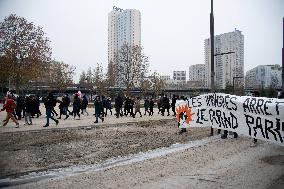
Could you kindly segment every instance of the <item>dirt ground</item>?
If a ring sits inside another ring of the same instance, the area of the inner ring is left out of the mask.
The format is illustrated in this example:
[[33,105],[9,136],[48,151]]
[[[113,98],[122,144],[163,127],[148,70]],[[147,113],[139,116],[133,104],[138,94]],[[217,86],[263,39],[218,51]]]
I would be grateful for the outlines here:
[[[250,147],[251,139],[241,136],[236,139],[230,138],[223,140],[217,135],[208,138],[210,128],[192,128],[187,132],[181,135],[177,134],[177,124],[175,119],[171,116],[164,117],[156,113],[153,117],[145,116],[138,118],[125,117],[117,119],[113,116],[108,117],[104,123],[94,124],[94,116],[85,116],[78,120],[70,119],[61,121],[57,127],[54,123],[48,128],[42,128],[46,120],[43,116],[34,120],[31,126],[23,125],[23,120],[20,121],[20,128],[15,128],[11,122],[6,128],[0,127],[0,188],[6,186],[10,188],[34,188],[41,189],[50,188],[73,189],[92,188],[114,188],[131,189],[135,188],[156,189],[178,189],[194,188],[203,189],[236,188],[245,189],[249,188],[260,189],[282,189],[284,185],[284,147],[259,140],[256,147]],[[83,165],[90,166],[102,165],[110,159],[142,154],[146,155],[158,149],[166,151],[177,143],[187,145],[189,141],[196,141],[198,145],[170,153],[166,153],[152,158],[120,164],[102,169],[78,172],[74,174],[64,174],[60,176],[35,180],[28,178],[28,182],[16,180],[21,176],[32,174],[37,175],[53,169],[57,170]],[[208,142],[198,144],[204,140]],[[2,120],[4,114],[0,114]]]
[[90,130],[82,129],[50,130],[31,131],[6,133],[0,133],[0,147],[1,151],[0,158],[0,178],[13,177],[26,174],[30,172],[47,170],[75,165],[87,165],[97,163],[113,157],[124,156],[131,154],[135,154],[139,152],[145,152],[149,150],[169,146],[172,144],[186,142],[190,140],[197,140],[206,137],[209,133],[208,129],[195,128],[182,135],[177,134],[177,125],[175,120],[159,120],[161,121],[140,122],[116,126],[100,126]]
[[[17,189],[28,189],[32,188],[43,189],[47,188],[76,189],[88,188],[113,189],[121,188],[122,189],[213,189],[273,189],[282,189],[284,184],[284,150],[282,146],[260,141],[256,147],[250,147],[251,138],[242,137],[235,139],[231,138],[223,140],[217,134],[217,136],[204,139],[208,142],[173,153],[167,154],[154,158],[136,162],[131,162],[121,165],[95,171],[82,172],[82,173],[32,182],[20,185],[10,186],[10,188]],[[187,138],[192,136],[181,136]]]

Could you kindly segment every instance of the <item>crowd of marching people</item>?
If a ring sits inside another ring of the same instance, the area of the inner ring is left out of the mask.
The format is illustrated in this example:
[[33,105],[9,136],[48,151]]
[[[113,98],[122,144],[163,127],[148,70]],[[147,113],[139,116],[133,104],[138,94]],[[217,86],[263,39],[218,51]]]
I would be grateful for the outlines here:
[[28,95],[24,97],[20,96],[16,98],[10,93],[8,93],[6,97],[6,101],[1,110],[2,111],[6,110],[7,114],[5,120],[2,121],[4,122],[3,126],[6,126],[9,120],[11,119],[16,123],[16,127],[19,127],[19,124],[17,120],[21,120],[23,117],[25,120],[25,125],[32,125],[32,118],[37,117],[37,118],[42,115],[40,109],[40,102],[39,97],[37,94],[36,96]]
[[[103,122],[107,115],[115,115],[117,118],[125,116],[130,116],[134,118],[137,116],[141,117],[146,116],[153,116],[154,112],[154,107],[158,107],[158,114],[165,116],[170,116],[170,108],[172,111],[174,116],[176,115],[175,110],[175,106],[176,100],[180,98],[174,94],[171,100],[165,95],[161,96],[157,99],[145,97],[142,101],[139,97],[134,97],[118,95],[112,100],[110,97],[101,96],[97,95],[94,100],[93,105],[89,103],[88,97],[79,92],[72,95],[65,93],[61,98],[57,98],[51,93],[41,99],[43,103],[46,111],[44,113],[46,120],[46,124],[42,127],[48,127],[51,119],[58,125],[61,118],[65,120],[72,116],[75,119],[80,119],[82,114],[88,116],[90,114],[87,110],[88,107],[94,107],[94,113],[95,119],[94,123],[98,123],[99,119]],[[25,125],[33,125],[33,118],[39,118],[43,114],[40,110],[40,97],[37,95],[26,95],[25,97],[21,96],[16,97],[11,93],[6,94],[6,100],[1,111],[6,110],[7,114],[3,126],[6,126],[10,118],[16,123],[16,127],[20,127],[18,120],[25,119]],[[141,107],[144,107],[144,112],[141,112]],[[59,112],[56,111],[56,106],[58,106]]]
[[[89,116],[88,107],[94,107],[94,113],[95,119],[94,123],[98,123],[100,119],[103,123],[108,114],[113,115],[117,118],[125,116],[130,116],[134,118],[137,116],[141,117],[146,116],[153,116],[154,112],[154,107],[157,107],[158,113],[163,116],[171,116],[170,111],[172,111],[172,116],[176,116],[176,109],[175,107],[177,100],[188,100],[183,96],[173,95],[171,100],[165,95],[159,96],[157,99],[145,97],[143,101],[138,97],[134,97],[118,95],[112,100],[110,97],[96,95],[92,106],[89,102],[88,97],[79,92],[70,97],[66,92],[61,98],[56,98],[51,92],[45,97],[41,98],[46,111],[44,112],[46,119],[46,124],[42,127],[48,127],[51,118],[58,126],[60,118],[65,120],[71,117],[76,118],[80,120],[81,115]],[[39,118],[43,114],[40,110],[41,101],[39,95],[29,95],[16,97],[11,93],[7,93],[5,102],[2,109],[0,111],[6,111],[6,116],[3,122],[3,127],[6,126],[10,119],[16,124],[16,128],[18,128],[19,124],[18,120],[24,119],[25,123],[24,125],[33,125],[33,118]],[[229,131],[225,130],[221,136],[222,139],[226,139]],[[178,133],[181,134],[186,132],[186,128],[181,128]],[[252,96],[259,97],[259,92],[255,91]],[[256,146],[257,140],[253,138],[252,146]],[[238,134],[234,132],[234,138],[238,138]],[[144,112],[141,112],[141,107],[144,107]],[[219,128],[218,133],[220,134],[221,130]],[[56,111],[58,105],[59,112]],[[211,127],[211,136],[213,132]]]

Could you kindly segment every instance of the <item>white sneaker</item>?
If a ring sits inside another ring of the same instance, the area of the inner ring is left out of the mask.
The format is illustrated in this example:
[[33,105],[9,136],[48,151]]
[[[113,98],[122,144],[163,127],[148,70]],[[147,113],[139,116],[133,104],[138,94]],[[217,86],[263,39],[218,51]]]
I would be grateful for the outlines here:
[[19,124],[17,124],[15,128],[19,128]]

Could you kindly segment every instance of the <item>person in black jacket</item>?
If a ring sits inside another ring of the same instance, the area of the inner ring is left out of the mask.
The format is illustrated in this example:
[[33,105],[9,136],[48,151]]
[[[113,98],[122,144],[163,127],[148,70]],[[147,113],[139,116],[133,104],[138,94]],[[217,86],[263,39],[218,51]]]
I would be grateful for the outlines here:
[[170,114],[169,112],[170,106],[169,100],[165,94],[164,97],[162,99],[162,105],[161,103],[162,109],[162,115],[163,117],[166,109],[168,114],[167,116],[171,115]]
[[17,96],[16,103],[17,105],[15,111],[16,111],[17,119],[20,120],[21,120],[22,116],[21,114],[25,107],[25,101],[24,97],[20,96],[18,98]]
[[65,110],[63,111],[66,111],[66,115],[69,114],[66,118],[65,118],[66,120],[69,116],[69,115],[73,115],[72,112],[67,108],[71,105],[70,104],[71,101],[69,96],[68,93],[65,93],[64,98],[64,106]]
[[30,96],[26,96],[25,103],[25,109],[24,107],[25,111],[25,125],[32,125],[32,117],[31,119],[32,109],[33,107],[31,106],[33,106],[31,97]]
[[35,98],[35,114],[37,114],[37,119],[40,115],[41,116],[40,106],[40,102],[39,95],[36,95]]
[[96,121],[93,123],[98,123],[98,119],[99,117],[102,121],[103,123],[104,121],[104,115],[103,108],[104,110],[103,105],[103,103],[100,98],[100,96],[96,96],[96,98],[94,102],[95,111]]
[[52,93],[49,93],[47,97],[45,99],[44,103],[46,110],[46,115],[47,113],[46,119],[47,117],[47,123],[42,127],[48,127],[49,125],[49,119],[53,119],[51,120],[55,121],[56,125],[58,125],[59,121],[51,116],[52,112],[52,110],[54,107],[54,101],[56,101],[56,100]]
[[150,104],[150,103],[147,97],[144,99],[144,110],[145,110],[144,114],[145,116],[147,112],[150,116],[149,108]]
[[119,94],[115,99],[115,104],[116,118],[119,118],[119,114],[122,118],[123,115],[122,112],[123,100],[121,96]]
[[53,97],[52,104],[52,112],[53,116],[55,114],[57,117],[58,115],[59,114],[55,111],[54,107],[55,109],[57,101],[56,97]]
[[33,119],[36,113],[37,105],[37,103],[35,97],[36,96],[30,95],[31,105],[32,109],[31,112],[31,116]]
[[81,101],[78,94],[76,93],[74,97],[73,108],[73,115],[75,120],[75,118],[77,114],[80,120],[80,115]]
[[131,98],[129,98],[128,105],[129,109],[128,110],[127,116],[129,112],[130,116],[134,117],[134,111],[133,113],[134,104],[134,100]]
[[162,115],[162,107],[161,106],[162,102],[162,98],[160,95],[158,99],[157,100],[157,102],[158,114],[161,112]]
[[174,94],[172,100],[171,104],[173,115],[174,116],[176,116],[175,106],[177,98],[176,94],[175,96]]
[[[68,110],[69,112],[68,107],[70,104],[70,100],[66,94],[65,93],[62,97],[62,104],[59,105],[62,107],[62,115],[65,115],[66,116],[64,120],[66,120],[69,116]],[[61,114],[60,117],[61,119]]]
[[150,102],[149,103],[149,110],[150,108],[149,116],[153,116],[154,112],[154,110],[153,112],[154,106],[155,104],[153,99],[151,98]]
[[64,113],[64,106],[63,102],[63,98],[62,96],[62,100],[57,100],[57,101],[59,104],[59,108],[60,112],[59,113],[59,117],[56,119],[61,119],[61,117]]
[[129,107],[130,101],[128,96],[125,97],[124,106],[124,115],[127,116],[129,112]]
[[84,111],[87,115],[88,117],[89,113],[87,111],[88,104],[88,100],[86,96],[87,95],[84,95],[82,101],[81,108],[82,110],[82,114],[84,114]]
[[105,116],[107,116],[107,111],[109,110],[112,116],[112,108],[111,99],[109,96],[105,101]]

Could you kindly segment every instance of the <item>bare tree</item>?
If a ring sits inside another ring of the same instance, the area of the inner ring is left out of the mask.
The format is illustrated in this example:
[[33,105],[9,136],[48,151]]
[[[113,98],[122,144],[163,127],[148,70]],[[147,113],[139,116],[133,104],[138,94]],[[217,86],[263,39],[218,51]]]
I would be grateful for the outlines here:
[[157,96],[162,93],[165,88],[165,82],[161,79],[159,74],[155,71],[150,75],[150,78],[152,83],[152,87],[151,87],[154,92],[155,96]]
[[1,80],[10,80],[15,87],[18,94],[20,88],[31,80],[35,79],[42,75],[42,73],[46,72],[48,65],[47,63],[50,62],[51,54],[51,49],[49,45],[49,39],[45,35],[41,27],[35,26],[32,22],[28,22],[25,18],[14,15],[16,14],[12,14],[5,18],[3,22],[0,23],[0,56],[2,60],[0,65],[1,67],[0,71],[6,74],[0,74]]
[[51,65],[50,66],[50,85],[55,88],[61,90],[59,91],[63,91],[67,89],[67,87],[73,84],[73,78],[75,74],[75,67],[73,66],[71,66],[62,62],[52,61]]
[[101,63],[97,63],[97,65],[95,69],[94,70],[94,83],[96,90],[98,93],[98,94],[102,95],[106,95],[107,91],[107,79],[105,78],[105,74],[104,74],[102,65]]
[[147,78],[143,81],[142,81],[141,85],[141,89],[142,93],[144,96],[150,91],[152,86],[152,82]]
[[86,81],[89,85],[93,85],[95,81],[94,76],[94,72],[91,67],[89,67],[86,73]]
[[115,58],[115,62],[116,80],[116,84],[117,86],[125,88],[127,93],[129,93],[129,90],[134,88],[137,87],[141,86],[141,83],[146,75],[148,71],[148,57],[144,55],[142,47],[137,45],[136,46],[132,46],[127,44],[124,44],[120,49],[116,55]]
[[116,86],[115,85],[116,76],[115,71],[115,65],[113,61],[110,61],[108,65],[107,76],[107,85],[110,87]]
[[87,78],[85,71],[82,71],[82,72],[79,77],[79,84],[84,84],[86,80],[86,76]]

